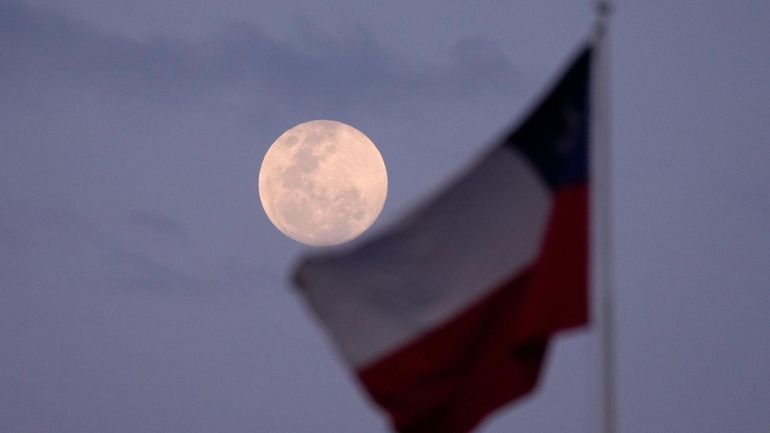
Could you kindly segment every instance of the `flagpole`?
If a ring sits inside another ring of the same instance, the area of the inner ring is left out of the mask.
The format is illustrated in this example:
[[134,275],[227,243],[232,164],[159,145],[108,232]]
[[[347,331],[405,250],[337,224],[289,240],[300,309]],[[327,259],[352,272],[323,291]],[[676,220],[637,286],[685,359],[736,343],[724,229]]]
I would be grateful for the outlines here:
[[591,243],[592,319],[598,331],[597,340],[598,378],[599,433],[616,433],[615,369],[613,299],[613,241],[611,173],[610,112],[609,106],[610,102],[608,27],[609,16],[611,12],[611,0],[596,0],[596,23],[594,37],[594,59],[592,63],[591,102],[592,117],[591,132],[591,180],[593,184],[591,194]]

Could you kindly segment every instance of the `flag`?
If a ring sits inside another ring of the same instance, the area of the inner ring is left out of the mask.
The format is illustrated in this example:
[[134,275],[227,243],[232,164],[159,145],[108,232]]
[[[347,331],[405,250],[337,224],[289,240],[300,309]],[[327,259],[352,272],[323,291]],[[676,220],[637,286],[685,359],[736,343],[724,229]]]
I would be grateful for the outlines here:
[[300,292],[372,399],[390,416],[394,429],[400,433],[468,433],[490,413],[535,388],[551,334],[587,323],[588,225],[588,153],[590,48],[584,48],[522,124],[507,135],[448,188],[417,209],[383,235],[348,251],[319,253],[302,260],[293,276]]

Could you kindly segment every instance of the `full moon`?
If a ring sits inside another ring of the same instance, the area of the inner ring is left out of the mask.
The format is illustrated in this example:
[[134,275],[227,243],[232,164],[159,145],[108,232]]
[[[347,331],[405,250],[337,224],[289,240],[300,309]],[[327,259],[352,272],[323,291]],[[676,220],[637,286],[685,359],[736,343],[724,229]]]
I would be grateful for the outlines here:
[[387,194],[387,172],[382,156],[372,141],[360,131],[349,125],[340,122],[327,120],[314,120],[297,125],[283,133],[271,146],[264,157],[259,174],[259,196],[267,216],[279,231],[298,242],[314,246],[326,246],[340,244],[356,238],[372,225],[382,210]]

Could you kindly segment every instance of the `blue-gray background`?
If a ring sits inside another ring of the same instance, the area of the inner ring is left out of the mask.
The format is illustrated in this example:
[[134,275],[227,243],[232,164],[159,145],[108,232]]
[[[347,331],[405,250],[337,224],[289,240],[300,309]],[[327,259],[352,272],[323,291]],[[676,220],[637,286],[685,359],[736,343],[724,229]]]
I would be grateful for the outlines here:
[[[268,222],[257,199],[256,176],[264,151],[283,130],[306,119],[331,118],[353,124],[376,141],[390,170],[390,195],[377,231],[463,166],[522,113],[591,31],[590,1],[547,0],[462,2],[451,0],[368,2],[353,1],[141,0],[0,0],[0,433],[384,432],[385,424],[364,399],[287,283],[288,267],[304,248],[283,237]],[[765,1],[704,1],[619,1],[612,27],[612,84],[620,426],[622,432],[770,432],[770,5]],[[533,396],[493,417],[482,432],[592,432],[595,362],[590,333],[563,336],[553,347],[540,388]]]

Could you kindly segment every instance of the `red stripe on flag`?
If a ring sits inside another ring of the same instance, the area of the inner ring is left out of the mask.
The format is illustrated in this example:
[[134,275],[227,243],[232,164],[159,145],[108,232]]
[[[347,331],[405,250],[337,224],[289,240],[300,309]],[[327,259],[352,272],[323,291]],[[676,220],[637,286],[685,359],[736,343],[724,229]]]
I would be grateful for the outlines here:
[[471,431],[487,414],[503,405],[528,393],[536,385],[549,336],[556,331],[585,323],[587,318],[587,187],[583,185],[557,190],[539,258],[535,264],[449,321],[395,352],[371,364],[358,372],[360,378],[376,402],[389,413],[399,433],[465,433]]
[[543,243],[538,257],[532,270],[531,286],[524,294],[522,313],[516,319],[515,326],[518,341],[541,340],[556,331],[586,324],[588,317],[588,187],[584,184],[561,187],[556,192]]
[[466,433],[477,425],[486,414],[531,390],[536,383],[546,346],[546,339],[521,346],[515,342],[516,332],[510,325],[510,319],[521,313],[521,296],[530,281],[530,272],[525,272],[509,283],[498,289],[451,321],[427,334],[396,352],[359,371],[359,377],[377,403],[389,413],[399,433]]

